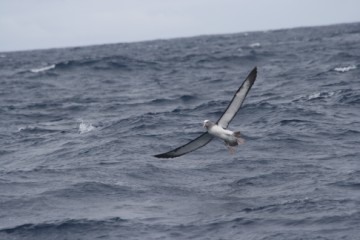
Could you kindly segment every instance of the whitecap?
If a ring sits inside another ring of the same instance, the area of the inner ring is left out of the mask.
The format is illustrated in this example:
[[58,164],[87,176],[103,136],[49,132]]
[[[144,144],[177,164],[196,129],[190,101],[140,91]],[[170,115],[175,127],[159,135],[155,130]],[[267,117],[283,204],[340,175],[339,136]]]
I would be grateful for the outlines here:
[[25,126],[20,126],[22,127],[18,127],[18,132],[20,132],[25,130],[28,128]]
[[318,93],[314,93],[308,96],[308,100],[319,98],[321,94],[320,92],[316,92]]
[[255,43],[253,43],[248,46],[252,47],[250,48],[261,47],[261,44],[257,42]]
[[37,73],[45,71],[52,69],[56,68],[55,67],[55,65],[48,65],[50,66],[46,66],[41,68],[35,68],[30,70],[31,72],[36,73]]
[[309,100],[320,98],[329,98],[331,97],[336,93],[332,91],[330,92],[316,92],[312,94],[311,93],[308,97],[308,101]]
[[354,65],[349,65],[351,66],[342,67],[338,67],[334,68],[335,71],[340,72],[345,72],[356,69],[357,67]]
[[92,124],[88,122],[84,122],[82,119],[81,122],[79,126],[79,130],[80,134],[86,133],[91,131],[95,129],[95,128]]

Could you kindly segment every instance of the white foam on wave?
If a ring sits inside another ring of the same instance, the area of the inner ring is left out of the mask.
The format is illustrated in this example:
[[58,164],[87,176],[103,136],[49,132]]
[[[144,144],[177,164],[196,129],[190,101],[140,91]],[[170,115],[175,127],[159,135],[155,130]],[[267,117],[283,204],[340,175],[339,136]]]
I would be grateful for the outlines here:
[[330,92],[318,92],[311,94],[308,96],[308,100],[310,100],[320,98],[329,98],[331,97],[336,93],[332,91]]
[[253,43],[249,45],[251,48],[261,47],[261,44],[257,42],[255,43]]
[[335,71],[340,72],[347,72],[351,70],[353,70],[357,68],[355,65],[349,65],[351,66],[342,67],[338,67],[334,68]]
[[83,121],[82,119],[81,122],[79,125],[79,130],[80,134],[86,133],[91,131],[95,129],[95,128],[91,123]]
[[20,126],[22,127],[18,127],[18,132],[19,132],[23,131],[29,128],[25,126]]
[[48,66],[47,66],[40,68],[31,69],[30,71],[34,73],[37,73],[47,71],[51,69],[54,69],[56,65],[50,65]]
[[320,92],[316,92],[318,93],[314,93],[308,96],[308,98],[309,100],[319,98],[321,94]]

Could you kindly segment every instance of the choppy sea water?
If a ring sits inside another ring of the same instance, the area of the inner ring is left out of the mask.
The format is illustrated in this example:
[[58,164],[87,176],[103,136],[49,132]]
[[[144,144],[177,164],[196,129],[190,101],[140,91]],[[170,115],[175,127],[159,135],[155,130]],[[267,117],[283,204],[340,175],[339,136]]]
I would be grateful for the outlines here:
[[[0,53],[0,239],[247,239],[256,240],[285,239],[360,239],[360,23],[331,26],[208,36],[88,47]],[[258,77],[242,108],[229,127],[233,130],[240,130],[247,142],[239,147],[235,155],[230,155],[221,141],[215,141],[196,151],[176,159],[160,160],[151,156],[179,146],[203,133],[202,122],[205,118],[216,121],[245,77],[254,66],[258,66]]]

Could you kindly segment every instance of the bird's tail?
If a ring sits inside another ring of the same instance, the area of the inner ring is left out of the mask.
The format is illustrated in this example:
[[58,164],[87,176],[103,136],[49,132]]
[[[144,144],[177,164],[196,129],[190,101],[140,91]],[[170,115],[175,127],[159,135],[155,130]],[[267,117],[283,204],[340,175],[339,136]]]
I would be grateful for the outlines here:
[[241,137],[240,131],[237,131],[233,133],[234,137],[239,138]]
[[236,138],[238,145],[242,144],[246,141],[241,137],[240,131],[235,132],[233,134],[235,138],[236,136]]

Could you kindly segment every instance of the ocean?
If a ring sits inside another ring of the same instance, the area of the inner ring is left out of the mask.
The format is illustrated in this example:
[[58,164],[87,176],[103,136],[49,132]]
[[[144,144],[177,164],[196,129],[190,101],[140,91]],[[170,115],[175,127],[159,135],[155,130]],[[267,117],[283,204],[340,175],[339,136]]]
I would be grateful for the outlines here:
[[[0,53],[0,239],[8,240],[17,239],[200,239],[293,240],[308,239],[355,240],[360,238],[360,23],[346,24],[230,34],[81,47]],[[241,131],[245,141],[232,156],[221,141],[215,141],[189,154],[173,159],[159,159],[152,156],[183,145],[203,133],[202,123],[206,118],[215,122],[226,108],[233,95],[248,74],[257,65],[258,76],[241,109],[231,123],[229,129]]]

